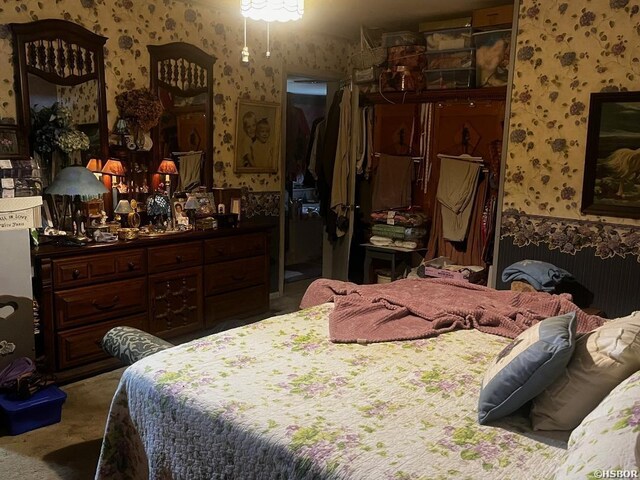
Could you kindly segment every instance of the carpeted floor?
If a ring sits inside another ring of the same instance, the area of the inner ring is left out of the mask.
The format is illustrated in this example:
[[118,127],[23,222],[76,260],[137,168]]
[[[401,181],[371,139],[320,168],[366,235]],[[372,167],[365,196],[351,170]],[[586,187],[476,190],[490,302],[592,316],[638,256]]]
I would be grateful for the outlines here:
[[[4,480],[88,480],[93,478],[99,454],[103,432],[112,396],[115,391],[124,368],[123,368],[61,387],[67,394],[67,399],[63,407],[62,422],[16,436],[0,436],[0,478]],[[301,298],[312,279],[286,284],[284,296],[271,301],[271,309],[267,313],[245,319],[231,320],[217,327],[216,331],[232,328],[273,316],[291,312],[297,310]]]

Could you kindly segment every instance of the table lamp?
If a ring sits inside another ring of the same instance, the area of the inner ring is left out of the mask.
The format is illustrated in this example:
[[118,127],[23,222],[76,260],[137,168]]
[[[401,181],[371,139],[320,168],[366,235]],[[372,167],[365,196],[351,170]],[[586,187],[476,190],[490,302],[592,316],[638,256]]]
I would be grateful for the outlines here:
[[[54,228],[60,229],[64,229],[65,220],[68,208],[72,205],[74,200],[78,198],[85,199],[94,198],[108,192],[104,185],[86,168],[80,165],[74,165],[65,168],[58,173],[52,183],[45,191],[45,193],[54,196],[62,196],[62,217],[61,219],[54,197],[54,210],[56,211],[57,223]],[[76,235],[80,234],[79,224],[76,224]],[[66,201],[68,197],[71,197],[71,202]]]
[[187,201],[185,203],[184,208],[186,211],[189,219],[189,223],[195,227],[196,212],[199,208],[200,205],[194,195],[188,195]]
[[123,199],[119,201],[114,211],[115,215],[114,219],[119,222],[122,220],[121,214],[127,216],[134,211],[130,204],[128,200]]
[[90,171],[95,175],[97,179],[101,178],[102,163],[101,159],[91,158],[88,163],[86,167],[86,168]]
[[[101,171],[104,174],[110,175],[112,177],[125,177],[126,171],[120,160],[113,158],[109,158],[105,164]],[[114,211],[117,206],[118,192],[118,187],[117,189],[118,181],[114,182],[112,178],[111,182],[111,186],[113,197],[113,201]]]
[[165,182],[167,195],[171,198],[171,194],[170,183],[171,185],[170,175],[178,175],[179,173],[174,161],[168,158],[163,159],[158,168],[157,173],[165,175]]

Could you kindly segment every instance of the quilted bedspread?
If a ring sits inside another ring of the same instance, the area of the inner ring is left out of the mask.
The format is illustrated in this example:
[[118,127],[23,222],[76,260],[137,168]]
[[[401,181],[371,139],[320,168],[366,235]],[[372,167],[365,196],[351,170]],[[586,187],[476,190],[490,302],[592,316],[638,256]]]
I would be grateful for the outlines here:
[[564,459],[566,443],[560,439],[545,439],[530,430],[526,416],[514,416],[497,425],[478,426],[476,405],[480,384],[486,365],[510,340],[473,330],[461,330],[426,339],[364,345],[330,343],[328,336],[328,316],[334,305],[325,304],[202,338],[149,356],[126,369],[112,402],[97,471],[96,479],[348,479],[369,480],[550,478]]

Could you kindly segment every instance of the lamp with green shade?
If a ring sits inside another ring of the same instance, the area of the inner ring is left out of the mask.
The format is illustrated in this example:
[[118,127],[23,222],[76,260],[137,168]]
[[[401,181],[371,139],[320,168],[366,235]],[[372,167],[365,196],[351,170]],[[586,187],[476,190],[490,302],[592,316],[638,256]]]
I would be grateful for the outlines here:
[[[55,228],[59,229],[63,229],[65,224],[65,220],[70,206],[74,206],[74,210],[80,210],[80,208],[75,208],[80,200],[88,200],[108,192],[105,186],[86,168],[80,165],[72,165],[61,170],[56,176],[52,183],[45,191],[45,193],[54,197],[53,206],[56,213],[56,221]],[[60,215],[55,197],[62,197],[62,215]],[[79,234],[79,225],[76,225],[76,234]]]

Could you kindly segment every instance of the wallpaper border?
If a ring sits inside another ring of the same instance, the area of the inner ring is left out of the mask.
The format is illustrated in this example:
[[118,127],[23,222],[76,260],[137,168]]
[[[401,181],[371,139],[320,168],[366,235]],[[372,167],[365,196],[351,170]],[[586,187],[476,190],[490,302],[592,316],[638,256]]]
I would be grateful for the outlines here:
[[640,264],[640,226],[616,224],[587,220],[577,220],[531,215],[515,212],[503,212],[500,239],[511,237],[515,246],[522,247],[532,244],[538,246],[546,244],[549,250],[559,250],[564,253],[572,255],[586,248],[594,248],[596,256],[602,259],[611,258],[617,256],[624,258],[634,255]]

